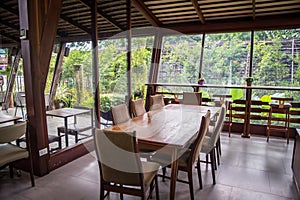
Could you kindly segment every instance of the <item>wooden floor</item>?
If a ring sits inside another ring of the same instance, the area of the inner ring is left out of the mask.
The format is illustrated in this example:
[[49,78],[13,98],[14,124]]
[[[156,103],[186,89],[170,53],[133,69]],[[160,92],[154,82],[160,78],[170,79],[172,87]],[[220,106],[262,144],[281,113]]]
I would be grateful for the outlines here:
[[[298,199],[296,189],[293,181],[291,167],[293,144],[292,140],[288,146],[285,140],[281,139],[271,138],[269,143],[266,142],[266,138],[253,136],[249,139],[242,138],[238,135],[233,135],[230,139],[226,133],[222,133],[221,137],[222,145],[222,151],[221,164],[216,172],[217,176],[217,184],[212,186],[212,181],[210,167],[206,167],[206,164],[201,164],[202,174],[204,185],[204,190],[199,190],[198,182],[196,178],[196,169],[194,178],[195,198],[201,200],[211,199],[212,200],[256,200],[260,199],[267,200],[271,200]],[[99,199],[99,173],[94,151],[58,169],[43,177],[36,177],[36,187],[32,188],[30,182],[28,173],[22,172],[20,177],[9,178],[8,169],[0,170],[0,200],[10,199],[21,200],[35,200],[39,199],[46,200],[67,199],[78,200]],[[177,182],[176,195],[176,199],[184,200],[189,199],[189,189],[188,185]],[[160,199],[164,200],[168,199],[169,181],[163,182],[159,178]],[[111,193],[109,199],[119,199],[118,195]],[[125,199],[139,199],[131,196],[125,196]],[[184,173],[179,173],[179,177],[187,177]]]

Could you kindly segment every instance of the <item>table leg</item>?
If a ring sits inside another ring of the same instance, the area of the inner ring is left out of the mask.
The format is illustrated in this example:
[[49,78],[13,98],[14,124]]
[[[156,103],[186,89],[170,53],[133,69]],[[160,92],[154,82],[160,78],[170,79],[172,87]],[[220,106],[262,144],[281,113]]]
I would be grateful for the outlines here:
[[65,128],[65,137],[66,147],[68,147],[68,122],[67,118],[68,117],[64,118]]
[[178,170],[178,164],[177,153],[177,149],[174,149],[172,155],[171,173],[170,192],[170,200],[174,200],[175,199],[176,185]]

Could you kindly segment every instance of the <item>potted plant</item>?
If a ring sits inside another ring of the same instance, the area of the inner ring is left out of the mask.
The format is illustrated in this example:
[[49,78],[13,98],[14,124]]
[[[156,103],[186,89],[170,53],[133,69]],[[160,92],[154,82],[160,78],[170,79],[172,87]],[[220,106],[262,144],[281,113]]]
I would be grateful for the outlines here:
[[247,86],[251,86],[252,83],[254,79],[252,78],[254,77],[246,77],[245,79]]
[[198,84],[201,85],[203,85],[205,81],[206,80],[202,77],[201,76],[198,80]]
[[68,104],[69,98],[72,94],[69,89],[65,86],[63,85],[61,85],[57,88],[56,93],[54,100],[54,105],[55,109],[58,109],[63,107],[64,106]]

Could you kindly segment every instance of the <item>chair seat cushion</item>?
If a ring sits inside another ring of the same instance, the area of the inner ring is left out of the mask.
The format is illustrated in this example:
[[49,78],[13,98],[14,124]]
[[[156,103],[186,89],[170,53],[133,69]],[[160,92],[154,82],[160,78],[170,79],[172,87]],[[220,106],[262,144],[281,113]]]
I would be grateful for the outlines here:
[[148,187],[153,179],[156,175],[159,169],[160,165],[158,163],[152,162],[141,162],[142,164],[142,169],[144,174],[144,178],[145,186]]
[[29,154],[27,150],[11,144],[0,144],[0,166],[2,166],[12,162],[21,159],[30,157],[29,156]]

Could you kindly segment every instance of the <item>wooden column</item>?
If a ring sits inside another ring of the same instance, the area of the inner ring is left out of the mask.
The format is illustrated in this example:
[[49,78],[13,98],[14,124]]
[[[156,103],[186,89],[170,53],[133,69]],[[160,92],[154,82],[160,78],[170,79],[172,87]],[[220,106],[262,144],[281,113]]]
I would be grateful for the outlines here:
[[132,77],[131,56],[131,50],[132,36],[131,19],[131,0],[127,0],[126,2],[127,20],[127,41],[127,88],[128,92],[127,97],[127,102],[126,102],[129,108],[129,112],[131,109],[130,105],[132,93]]
[[93,77],[93,81],[94,101],[95,115],[94,113],[95,119],[95,126],[96,128],[100,128],[100,100],[99,81],[99,77],[98,58],[98,34],[97,15],[97,1],[93,1],[91,8],[92,28],[91,39],[92,37],[92,59]]
[[[148,83],[157,83],[158,74],[160,57],[161,56],[162,42],[162,35],[159,31],[159,29],[157,29],[154,40],[152,52],[151,64],[149,76]],[[149,110],[150,106],[149,98],[155,91],[156,93],[156,86],[154,90],[154,87],[150,85],[147,86],[146,103],[146,110]]]
[[49,109],[52,109],[53,107],[54,100],[56,92],[59,82],[60,77],[62,72],[62,68],[63,58],[65,53],[66,47],[66,43],[61,43],[59,49],[59,51],[57,55],[56,60],[53,77],[52,80],[50,92],[49,107]]
[[[246,89],[246,114],[244,124],[244,128],[243,132],[241,136],[245,138],[250,138],[250,119],[251,105],[251,101],[252,91],[251,86],[252,82],[250,82],[250,86]],[[250,55],[249,72],[249,77],[252,76],[252,70],[253,58],[253,54],[254,36],[254,31],[251,31],[251,38]]]
[[[202,77],[203,62],[204,52],[205,38],[205,33],[203,33],[201,47],[200,59],[199,72],[198,79]],[[198,81],[197,82],[198,84]]]
[[[44,89],[45,89],[47,75],[48,73],[53,44],[56,34],[57,25],[63,0],[49,1],[19,0],[19,15],[21,34],[21,44],[23,60],[26,101],[27,114],[29,126],[29,131],[31,143],[31,148],[33,156],[34,168],[34,173],[39,176],[49,173],[48,165],[49,157],[48,136],[45,111]],[[47,154],[40,155],[41,150],[47,150]]]

